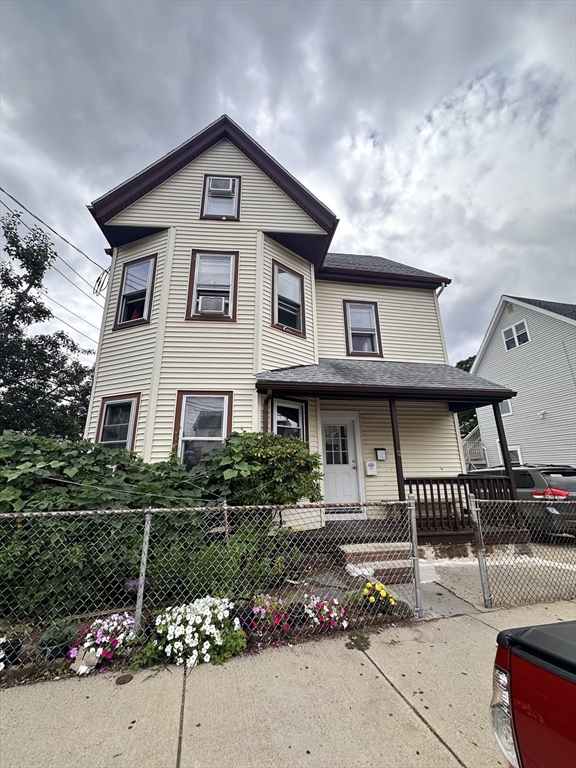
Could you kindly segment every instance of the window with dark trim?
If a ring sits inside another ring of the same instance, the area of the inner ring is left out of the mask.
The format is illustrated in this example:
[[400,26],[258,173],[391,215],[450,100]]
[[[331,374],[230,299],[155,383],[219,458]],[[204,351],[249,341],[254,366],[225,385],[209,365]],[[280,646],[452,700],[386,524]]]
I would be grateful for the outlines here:
[[219,320],[236,320],[237,274],[238,252],[217,252],[193,251],[192,258],[186,319]]
[[274,261],[273,266],[273,303],[272,322],[273,326],[285,331],[305,337],[304,296],[304,280],[302,275]]
[[204,181],[201,215],[201,219],[231,220],[235,221],[239,220],[241,176],[206,175]]
[[381,345],[377,302],[357,302],[344,300],[344,309],[347,353],[348,356],[381,356]]
[[502,332],[506,350],[510,350],[514,348],[530,341],[527,324],[528,323],[524,320],[502,331]]
[[103,398],[101,404],[96,438],[96,442],[111,448],[133,450],[135,434],[135,429],[138,413],[140,397],[140,393]]
[[156,254],[128,262],[123,265],[119,297],[114,328],[127,327],[134,325],[144,324],[150,322],[154,278],[156,265]]
[[178,455],[189,468],[196,466],[201,459],[215,447],[222,444],[231,430],[233,392],[190,392],[178,391],[175,427],[175,441],[177,445]]
[[273,430],[276,434],[287,437],[296,437],[302,440],[306,441],[306,403],[302,401],[290,400],[274,399],[273,404]]

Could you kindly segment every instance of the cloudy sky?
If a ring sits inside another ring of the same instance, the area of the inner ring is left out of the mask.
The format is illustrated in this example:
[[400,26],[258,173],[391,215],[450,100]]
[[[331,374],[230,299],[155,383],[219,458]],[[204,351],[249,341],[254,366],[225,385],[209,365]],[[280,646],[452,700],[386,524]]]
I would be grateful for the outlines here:
[[[84,206],[150,163],[226,112],[338,215],[341,221],[331,250],[380,255],[449,276],[453,280],[440,299],[451,363],[476,352],[501,293],[575,303],[575,4],[570,0],[535,2],[416,1],[197,2],[162,0],[1,1],[2,187],[104,267],[106,243]],[[47,279],[49,296],[97,327],[102,310],[54,270]],[[92,285],[100,269],[56,238],[59,253]],[[95,340],[97,330],[49,301],[54,313]],[[58,260],[57,267],[91,295],[90,287]],[[75,339],[92,348],[95,344],[71,331]],[[71,330],[55,319],[48,327]],[[3,194],[0,198],[14,209],[20,208]]]

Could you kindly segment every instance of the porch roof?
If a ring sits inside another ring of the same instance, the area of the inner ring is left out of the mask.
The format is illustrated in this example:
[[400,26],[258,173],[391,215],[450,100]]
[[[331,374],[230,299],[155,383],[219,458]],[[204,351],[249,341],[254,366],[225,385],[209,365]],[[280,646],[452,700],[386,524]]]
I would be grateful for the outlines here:
[[256,387],[261,393],[270,390],[279,395],[299,394],[316,397],[346,399],[360,398],[367,399],[430,400],[447,402],[450,408],[455,411],[497,403],[515,396],[516,392],[505,387],[457,368],[444,364],[348,359],[337,359],[321,358],[317,364],[292,367],[259,373],[257,377]]

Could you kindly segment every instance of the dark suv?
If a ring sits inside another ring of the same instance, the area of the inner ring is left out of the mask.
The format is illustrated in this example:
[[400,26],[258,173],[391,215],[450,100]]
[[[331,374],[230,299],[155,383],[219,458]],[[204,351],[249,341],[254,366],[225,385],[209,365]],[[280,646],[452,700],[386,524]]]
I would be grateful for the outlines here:
[[[576,468],[568,465],[522,465],[513,467],[514,476],[519,500],[544,503],[522,506],[522,512],[526,523],[533,533],[552,534],[568,534],[576,535]],[[506,476],[506,468],[501,467],[470,471],[469,475],[480,476],[484,475],[495,476]]]

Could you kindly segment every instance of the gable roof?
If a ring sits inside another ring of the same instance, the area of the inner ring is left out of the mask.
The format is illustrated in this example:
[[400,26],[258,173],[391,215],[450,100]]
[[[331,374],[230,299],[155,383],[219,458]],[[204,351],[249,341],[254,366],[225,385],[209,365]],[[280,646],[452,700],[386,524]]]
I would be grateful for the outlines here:
[[518,297],[507,297],[513,300],[534,306],[535,307],[560,316],[576,320],[576,305],[572,304],[562,303],[543,300],[533,299]]
[[337,253],[328,253],[320,270],[317,275],[317,279],[364,283],[369,282],[411,287],[438,288],[442,283],[448,284],[452,281],[448,278],[378,256]]
[[336,216],[227,115],[223,115],[217,120],[188,140],[140,172],[97,199],[88,208],[110,244],[115,247],[161,230],[154,228],[119,226],[107,226],[108,221],[165,181],[220,141],[227,139],[264,173],[314,221],[325,231],[326,235],[311,235],[308,241],[305,235],[299,234],[298,245],[304,244],[304,256],[319,266],[322,262],[338,223]]
[[545,315],[551,316],[566,322],[572,325],[576,325],[576,305],[535,299],[529,299],[507,295],[503,295],[500,299],[471,369],[471,373],[476,373],[493,334],[494,330],[507,303],[511,303],[531,309],[535,310]]
[[318,364],[299,366],[259,373],[257,377],[257,389],[266,392],[268,388],[282,393],[298,392],[312,396],[355,397],[385,399],[390,397],[415,400],[433,400],[447,402],[456,410],[499,402],[517,395],[508,388],[445,364],[387,361],[378,361],[320,358]]

